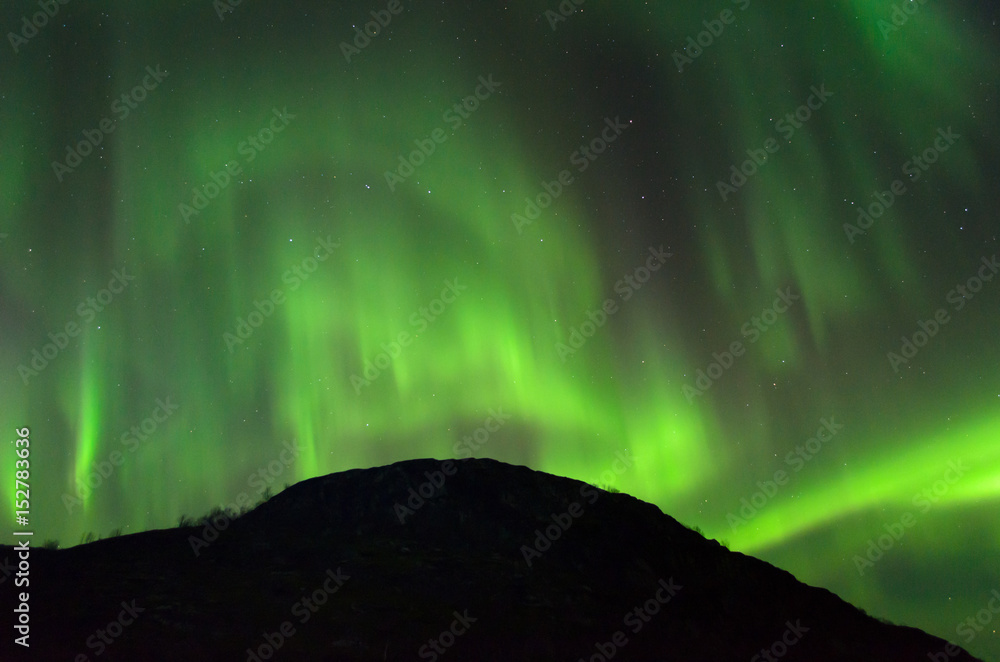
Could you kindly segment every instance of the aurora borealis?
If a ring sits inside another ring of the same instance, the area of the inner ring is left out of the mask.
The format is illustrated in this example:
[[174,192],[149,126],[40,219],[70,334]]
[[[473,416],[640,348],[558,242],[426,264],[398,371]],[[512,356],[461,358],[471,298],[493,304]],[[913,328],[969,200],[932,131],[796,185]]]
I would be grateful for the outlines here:
[[[423,457],[489,457],[591,482],[613,474],[618,486],[682,521],[893,622],[920,627],[985,658],[1000,659],[996,619],[968,640],[955,628],[984,608],[1000,584],[1000,422],[998,237],[997,15],[971,4],[845,0],[823,6],[720,0],[714,4],[541,2],[492,7],[391,3],[71,2],[32,32],[22,21],[42,11],[38,2],[6,2],[0,20],[7,42],[0,66],[0,299],[4,430],[30,429],[34,538],[74,545],[84,533],[168,527],[236,499],[317,475]],[[0,455],[3,539],[14,529],[13,451]],[[511,417],[486,440],[472,437],[495,410]],[[625,448],[636,460],[627,473],[607,473]],[[859,563],[884,534],[881,558]]]

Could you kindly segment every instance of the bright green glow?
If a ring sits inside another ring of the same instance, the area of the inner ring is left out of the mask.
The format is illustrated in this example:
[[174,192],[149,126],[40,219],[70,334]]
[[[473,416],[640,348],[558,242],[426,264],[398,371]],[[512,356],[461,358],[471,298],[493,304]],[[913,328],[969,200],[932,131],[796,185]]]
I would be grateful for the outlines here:
[[[103,389],[100,381],[102,377],[99,367],[99,359],[93,355],[102,353],[91,348],[100,343],[95,333],[86,336],[83,364],[81,368],[82,377],[80,382],[79,401],[76,411],[77,425],[76,454],[73,480],[86,484],[87,476],[92,470],[91,465],[94,460],[99,443],[102,416],[100,395]],[[90,500],[88,493],[84,492],[81,496],[85,510]]]
[[[279,458],[282,442],[295,439],[302,450],[273,486],[329,472],[419,457],[452,457],[454,445],[500,407],[513,417],[477,454],[600,483],[625,448],[637,462],[610,482],[747,551],[789,559],[788,569],[825,586],[881,526],[911,507],[912,495],[936,481],[948,460],[963,458],[972,468],[937,507],[972,523],[995,510],[1000,474],[995,446],[998,359],[987,330],[996,328],[996,283],[983,290],[899,376],[883,356],[993,249],[953,231],[956,220],[970,236],[992,222],[986,157],[997,141],[982,100],[985,63],[998,61],[973,22],[950,5],[926,3],[903,29],[884,40],[876,25],[898,2],[848,0],[820,7],[790,5],[779,14],[754,3],[682,74],[669,57],[715,10],[693,5],[594,5],[549,35],[539,6],[510,8],[514,24],[540,26],[525,52],[551,80],[471,49],[424,9],[409,6],[393,25],[392,41],[378,41],[347,66],[336,45],[351,34],[346,17],[272,48],[242,46],[251,11],[221,23],[148,5],[128,4],[130,21],[168,41],[117,42],[104,88],[74,90],[85,102],[67,108],[47,32],[1,73],[23,111],[1,103],[3,242],[0,249],[4,310],[4,429],[31,425],[40,535],[74,543],[84,531],[166,526],[252,491],[246,478]],[[110,97],[133,85],[145,64],[161,63],[171,75],[64,184],[56,187],[46,161],[107,113]],[[824,416],[845,422],[844,436],[807,466],[749,525],[732,533],[724,518]],[[580,59],[552,55],[588,51],[574,40],[608,34],[640,59],[645,77],[635,99],[590,97],[578,84]],[[636,123],[520,235],[510,221],[609,115]],[[124,264],[137,279],[26,389],[16,377],[18,367]],[[964,137],[853,246],[841,227],[900,175],[901,164],[949,125]],[[620,275],[642,263],[646,244],[665,244],[677,255],[565,364],[554,349],[609,297]],[[786,287],[803,296],[706,394],[689,405],[680,390]],[[71,515],[59,499],[121,444],[119,438],[169,396],[180,407]],[[231,159],[245,171],[187,225],[176,207]],[[438,127],[449,136],[413,175],[389,194],[383,172]],[[772,136],[782,148],[724,203],[714,183]],[[504,86],[455,131],[441,114],[492,72]],[[788,143],[774,125],[824,82],[834,94]],[[223,336],[277,288],[286,300],[231,353]],[[250,163],[237,147],[285,106],[296,118]],[[350,381],[403,331],[413,342],[360,394]],[[437,298],[450,278],[468,288],[422,331],[409,318]],[[341,245],[295,289],[284,276],[328,237]],[[936,509],[911,534],[924,550],[943,554]],[[892,589],[857,579],[844,597],[884,606]],[[220,39],[235,44],[232,56],[219,57]],[[179,32],[188,51],[171,59]],[[13,491],[0,480],[0,494],[13,504]],[[13,458],[3,455],[0,470],[9,476]]]
[[[573,143],[554,141],[557,157],[540,159],[533,154],[538,116],[519,120],[518,104],[502,93],[488,100],[392,195],[385,195],[383,173],[418,138],[443,125],[441,112],[489,69],[466,68],[443,80],[393,77],[393,106],[415,110],[368,112],[383,95],[363,80],[344,82],[339,72],[317,72],[310,80],[317,94],[297,95],[299,80],[258,54],[247,64],[263,77],[251,93],[223,79],[210,91],[191,87],[199,72],[172,69],[169,86],[157,90],[114,134],[116,195],[111,209],[113,265],[126,264],[137,274],[136,289],[113,303],[104,323],[129,332],[131,341],[99,349],[88,333],[77,377],[64,356],[38,382],[68,384],[67,430],[76,441],[61,493],[118,445],[116,436],[146,415],[154,398],[173,394],[185,407],[119,475],[137,480],[166,462],[181,467],[187,489],[149,485],[149,502],[125,506],[137,528],[171,520],[178,509],[229,498],[243,486],[220,483],[217,467],[237,462],[240,476],[273,459],[259,439],[296,439],[303,448],[293,477],[426,454],[447,455],[456,436],[478,425],[490,407],[506,407],[531,434],[530,453],[498,445],[484,451],[578,477],[598,477],[621,447],[644,459],[622,482],[666,505],[720,483],[739,463],[719,459],[728,431],[718,404],[688,406],[679,388],[720,344],[685,349],[679,335],[657,339],[659,301],[646,291],[624,306],[615,323],[637,329],[629,339],[605,328],[564,366],[552,348],[609,294],[617,274],[605,269],[584,228],[593,220],[583,194],[601,177],[600,162],[520,236],[508,219],[561,167]],[[740,37],[730,32],[681,76],[667,65],[661,76],[692,94],[690,106],[679,109],[681,123],[696,127],[710,98],[699,81],[711,62],[726,67],[735,120],[722,152],[730,162],[775,134],[773,118],[803,102],[809,85],[827,82],[835,94],[812,121],[836,137],[822,144],[807,124],[733,199],[747,222],[734,243],[732,228],[716,222],[725,206],[713,192],[694,200],[699,244],[685,249],[703,258],[713,290],[732,312],[718,327],[724,341],[739,338],[739,326],[769,302],[776,287],[800,291],[811,340],[822,347],[834,330],[873,310],[882,300],[870,265],[841,259],[848,248],[839,224],[854,217],[850,205],[817,203],[816,198],[861,200],[899,174],[895,168],[855,157],[868,149],[855,116],[865,95],[880,88],[854,90],[843,77],[789,84],[791,70],[759,67],[732,55]],[[950,80],[911,72],[928,44],[942,50],[976,44],[932,6],[913,19],[925,24],[888,40],[896,50],[883,58],[884,43],[865,31],[892,3],[843,8],[869,18],[845,36],[819,23],[794,41],[884,61],[888,77],[933,100],[943,125],[958,116],[974,74],[963,69]],[[266,125],[273,107],[286,107],[298,116],[207,209],[185,226],[175,207],[227,160],[240,159],[239,142]],[[414,331],[408,317],[437,296],[445,279],[457,278],[470,288],[360,396],[348,380],[401,331]],[[789,316],[774,327],[734,369],[733,380],[761,371],[788,374],[804,367],[802,339]],[[885,280],[916,281],[912,257],[888,221],[858,241],[875,255]],[[221,337],[275,287],[288,298],[247,343],[230,355]],[[665,11],[646,45],[652,51],[680,42],[700,24],[701,10]],[[286,270],[310,255],[315,239],[329,235],[343,246],[295,292],[281,279]],[[889,113],[863,122],[893,123],[898,146],[924,145],[933,135],[935,123],[916,113]],[[935,171],[968,187],[976,184],[974,157],[964,142],[949,152]],[[107,485],[96,492],[97,511],[68,521],[70,533],[96,527],[116,508]],[[693,145],[690,166],[703,182],[713,182],[728,169]],[[111,388],[126,376],[142,396],[108,420],[106,401],[120,401],[123,391]],[[64,321],[89,285],[54,302],[45,330]],[[390,53],[373,50],[363,60],[367,77],[393,74]],[[413,55],[424,71],[442,70],[456,53],[444,48]],[[12,163],[4,197],[16,208],[26,171]],[[785,539],[806,524],[794,518],[752,543]],[[769,416],[759,415],[746,443],[765,448]],[[98,170],[90,159],[65,185],[87,188]],[[29,243],[30,218],[9,229],[19,250]],[[636,344],[627,368],[606,358],[624,344]],[[120,89],[134,83],[138,68],[122,65],[114,81]],[[500,120],[522,141],[496,140],[490,132]],[[763,27],[765,15],[748,9],[738,19],[751,28]],[[107,110],[101,105],[78,119],[88,127]],[[906,286],[894,292],[916,301],[924,285]],[[615,108],[592,111],[592,125]],[[91,269],[91,284],[105,277],[103,269]],[[17,347],[22,357],[40,335]],[[758,412],[766,401],[748,393]],[[235,451],[219,440],[239,438]],[[933,198],[932,187],[913,185]]]
[[[977,85],[976,63],[990,60],[979,33],[947,5],[923,5],[907,25],[883,40],[875,21],[889,18],[896,3],[886,0],[878,2],[842,2],[836,11],[801,6],[790,10],[793,15],[806,14],[793,35],[776,36],[788,56],[764,62],[746,55],[740,33],[774,34],[773,17],[750,4],[746,11],[735,10],[736,23],[680,74],[675,68],[664,74],[683,90],[684,108],[669,107],[666,125],[683,127],[680,150],[699,182],[711,183],[696,202],[699,232],[717,295],[734,304],[757,300],[759,292],[788,286],[807,295],[811,340],[824,346],[830,330],[852,315],[876,310],[884,301],[876,294],[885,282],[906,283],[893,294],[912,303],[928,293],[921,289],[918,256],[898,232],[907,214],[944,205],[944,190],[954,187],[976,196],[983,182],[973,149],[975,126],[932,167],[942,186],[929,185],[929,176],[908,186],[908,193],[853,247],[848,246],[842,224],[856,219],[858,205],[871,203],[872,192],[888,188],[908,156],[931,145],[938,127],[959,126],[968,118],[969,91]],[[666,10],[661,21],[649,22],[645,6],[635,5],[635,21],[652,48],[681,42],[701,29],[702,9]],[[747,160],[746,149],[760,149],[768,138],[778,139],[780,148],[738,192],[721,201],[714,182],[728,179],[730,166]],[[775,122],[807,101],[810,86],[825,84],[833,94],[789,140]],[[788,341],[767,358],[772,369],[779,354],[794,364],[801,348]],[[724,121],[704,110],[719,104],[721,98],[735,107]],[[747,224],[738,230],[718,220],[736,208]],[[702,85],[705,75],[714,75],[728,90]],[[722,125],[725,142],[706,142],[706,136],[717,136]],[[959,255],[950,247],[939,247],[952,260]],[[818,61],[818,65],[802,71],[801,61]],[[932,104],[934,113],[914,112]],[[867,262],[873,249],[876,263]]]
[[[956,431],[930,436],[913,449],[874,450],[861,466],[852,466],[849,473],[828,472],[818,476],[793,475],[789,483],[744,526],[740,526],[734,531],[729,527],[715,529],[711,534],[729,539],[735,548],[750,553],[774,546],[816,528],[834,525],[837,521],[874,509],[890,509],[893,517],[886,517],[886,523],[898,521],[898,512],[911,512],[919,521],[927,509],[914,501],[915,496],[942,480],[951,462],[961,461],[969,470],[952,484],[940,483],[941,501],[931,504],[931,508],[961,508],[1000,498],[1000,447],[996,443],[996,431],[1000,418],[994,417],[981,420]],[[880,536],[881,530],[867,532],[858,530],[856,546],[862,551],[867,538]],[[819,462],[825,449],[809,462]],[[799,473],[808,473],[811,467],[807,464]],[[802,485],[809,488],[798,496]]]

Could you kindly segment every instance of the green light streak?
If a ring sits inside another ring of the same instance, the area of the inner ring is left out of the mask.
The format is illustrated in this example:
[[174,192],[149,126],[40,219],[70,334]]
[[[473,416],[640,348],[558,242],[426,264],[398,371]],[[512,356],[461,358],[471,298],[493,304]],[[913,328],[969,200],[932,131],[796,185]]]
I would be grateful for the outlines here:
[[[728,527],[714,529],[714,535],[731,540],[733,547],[747,553],[753,553],[788,541],[813,529],[833,525],[839,520],[866,512],[889,508],[885,523],[898,521],[898,512],[911,511],[919,522],[925,510],[913,501],[914,497],[941,480],[951,462],[961,460],[970,470],[958,479],[931,508],[961,509],[1000,498],[1000,449],[995,442],[998,417],[979,420],[955,431],[931,435],[911,450],[873,450],[862,460],[852,460],[849,472],[828,472],[821,475],[797,475],[745,525],[734,531]],[[864,531],[856,531],[849,536],[857,547],[859,539],[867,540]],[[814,468],[808,465],[801,471],[806,472]],[[801,490],[793,500],[789,495]],[[818,455],[812,462],[819,462],[822,456]],[[819,453],[831,453],[828,448]],[[871,533],[877,537],[881,530]]]
[[[74,468],[68,492],[75,495],[76,484],[87,485],[87,476],[93,472],[92,464],[96,456],[101,432],[102,411],[101,396],[104,386],[99,360],[101,353],[98,332],[85,332],[80,369],[81,373],[79,399],[75,409],[77,435],[75,445],[76,450]],[[84,512],[88,510],[90,499],[86,489],[81,494]]]

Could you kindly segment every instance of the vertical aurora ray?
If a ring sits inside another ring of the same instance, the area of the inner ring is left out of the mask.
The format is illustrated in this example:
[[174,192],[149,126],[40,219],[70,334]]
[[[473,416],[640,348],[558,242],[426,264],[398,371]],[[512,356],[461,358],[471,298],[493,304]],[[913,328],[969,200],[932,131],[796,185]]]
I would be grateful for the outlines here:
[[[101,396],[104,386],[101,382],[103,376],[99,368],[101,361],[100,341],[97,334],[90,333],[85,337],[80,366],[79,399],[74,408],[76,432],[74,466],[71,482],[74,487],[78,485],[87,485],[88,477],[93,471],[93,464],[100,444],[102,419]],[[89,490],[81,490],[84,512],[88,510],[89,498]]]
[[[349,64],[338,47],[371,6],[241,7],[220,22],[209,4],[180,7],[122,1],[102,11],[72,4],[18,56],[0,63],[8,96],[0,99],[0,234],[0,298],[4,425],[31,427],[47,536],[74,543],[83,532],[168,526],[232,501],[294,439],[303,450],[273,486],[335,471],[419,457],[452,457],[454,444],[500,407],[513,418],[476,453],[598,483],[624,448],[637,460],[617,486],[710,533],[894,619],[932,613],[940,636],[958,616],[926,597],[906,597],[892,576],[854,577],[850,556],[929,484],[949,459],[966,457],[971,469],[899,550],[901,563],[927,563],[930,556],[971,561],[979,579],[993,581],[982,559],[1000,549],[998,537],[934,539],[940,526],[985,526],[1000,497],[995,443],[998,351],[990,345],[1000,287],[989,283],[897,374],[885,357],[977,269],[981,256],[995,254],[995,127],[996,49],[964,6],[928,3],[886,39],[878,27],[898,2],[847,0],[822,7],[749,5],[595,5],[550,30],[543,1],[500,9],[409,7]],[[725,517],[831,414],[846,429],[746,526],[732,531]],[[24,386],[16,370],[123,264],[136,279],[37,379]],[[56,183],[50,164],[109,112],[110,103],[158,63],[171,73],[63,183]],[[851,244],[842,228],[902,173],[901,166],[949,125],[962,136],[870,229]],[[531,224],[518,230],[510,218],[566,167],[570,154],[616,115],[632,124]],[[689,403],[682,391],[784,287],[802,296],[701,396]],[[179,406],[72,515],[59,500],[167,396]],[[737,20],[681,73],[671,55],[726,6]],[[628,301],[620,300],[614,284],[661,244],[676,254]],[[715,184],[772,137],[781,148],[725,201]],[[391,192],[384,175],[438,127],[448,138]],[[556,349],[609,297],[621,308],[565,362]],[[187,223],[177,208],[231,161],[242,169]],[[788,141],[775,125],[824,83],[833,94]],[[491,73],[502,85],[456,128],[443,114]],[[367,386],[351,382],[403,331],[412,339]],[[226,337],[277,289],[285,296],[247,337],[228,345]],[[251,159],[245,143],[285,107],[295,118]],[[467,288],[432,321],[413,323],[453,278]],[[341,245],[305,279],[295,273],[328,236]],[[21,7],[10,6],[0,25],[18,25]]]

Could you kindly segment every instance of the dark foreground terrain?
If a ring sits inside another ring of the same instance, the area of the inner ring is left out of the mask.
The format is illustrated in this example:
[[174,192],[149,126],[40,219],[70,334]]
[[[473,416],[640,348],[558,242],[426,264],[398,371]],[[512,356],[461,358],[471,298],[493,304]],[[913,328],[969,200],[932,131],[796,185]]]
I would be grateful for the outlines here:
[[[145,532],[59,550],[31,549],[31,649],[13,646],[10,625],[3,627],[0,659],[170,661],[325,660],[566,661],[621,660],[705,662],[783,660],[854,662],[926,661],[946,643],[919,630],[879,622],[825,590],[804,585],[788,573],[701,537],[648,503],[572,480],[494,461],[474,459],[449,462],[418,460],[313,478],[294,485],[240,518],[216,517],[216,524]],[[1,588],[3,623],[10,624],[15,590],[8,580]],[[954,648],[950,661],[976,659]],[[0,560],[17,558],[11,547],[1,547]]]

